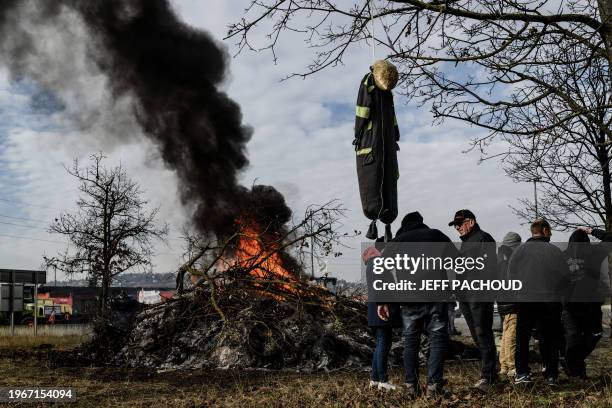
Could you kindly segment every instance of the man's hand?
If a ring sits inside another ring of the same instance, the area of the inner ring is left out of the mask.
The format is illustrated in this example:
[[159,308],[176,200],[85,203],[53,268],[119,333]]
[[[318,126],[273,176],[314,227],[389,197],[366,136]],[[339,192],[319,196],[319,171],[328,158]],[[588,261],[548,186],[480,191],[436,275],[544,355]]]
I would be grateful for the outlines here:
[[384,304],[385,305],[378,305],[377,308],[377,313],[379,318],[385,321],[388,321],[390,316],[389,308],[388,305]]
[[373,246],[368,248],[363,252],[362,257],[362,261],[366,264],[372,258],[376,257],[381,256],[381,252]]

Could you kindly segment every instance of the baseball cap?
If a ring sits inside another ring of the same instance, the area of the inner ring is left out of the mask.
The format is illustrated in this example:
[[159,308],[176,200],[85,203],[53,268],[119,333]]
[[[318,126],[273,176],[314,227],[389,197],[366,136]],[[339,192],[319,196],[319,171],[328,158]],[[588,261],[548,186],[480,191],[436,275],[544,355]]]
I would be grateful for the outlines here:
[[448,224],[449,226],[458,225],[464,222],[465,219],[472,219],[476,220],[474,213],[467,209],[463,209],[456,212],[453,220]]

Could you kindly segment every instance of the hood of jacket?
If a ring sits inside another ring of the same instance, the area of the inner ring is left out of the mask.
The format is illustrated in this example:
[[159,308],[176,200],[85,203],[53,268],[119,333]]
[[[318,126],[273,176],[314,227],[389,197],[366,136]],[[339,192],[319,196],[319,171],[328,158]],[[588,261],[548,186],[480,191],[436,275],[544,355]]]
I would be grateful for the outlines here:
[[581,230],[576,230],[570,235],[569,242],[574,242],[590,242],[588,235],[585,231]]
[[395,237],[397,237],[402,234],[406,232],[418,229],[428,229],[429,227],[425,224],[422,222],[411,222],[401,226],[396,233]]
[[502,246],[506,246],[515,249],[521,244],[522,240],[519,234],[515,232],[508,232],[504,237],[501,244]]
[[565,252],[569,257],[574,258],[581,258],[585,259],[588,255],[588,250],[590,247],[590,240],[587,233],[581,230],[575,230],[570,236],[567,248]]

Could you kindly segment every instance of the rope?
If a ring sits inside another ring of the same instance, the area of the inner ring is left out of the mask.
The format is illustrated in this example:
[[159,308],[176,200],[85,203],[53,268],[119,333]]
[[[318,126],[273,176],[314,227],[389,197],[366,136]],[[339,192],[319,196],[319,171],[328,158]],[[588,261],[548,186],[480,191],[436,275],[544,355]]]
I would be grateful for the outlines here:
[[375,7],[374,1],[367,0],[368,2],[368,8],[370,17],[371,31],[372,51],[372,61],[375,62],[376,60],[375,40],[374,21],[372,13],[372,9],[371,4]]

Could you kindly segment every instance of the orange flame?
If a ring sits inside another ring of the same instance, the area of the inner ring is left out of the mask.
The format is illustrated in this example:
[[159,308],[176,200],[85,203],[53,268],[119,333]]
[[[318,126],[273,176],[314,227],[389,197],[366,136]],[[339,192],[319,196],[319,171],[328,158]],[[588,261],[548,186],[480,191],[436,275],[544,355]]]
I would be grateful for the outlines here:
[[231,264],[241,266],[248,270],[251,276],[262,280],[279,281],[284,281],[275,283],[274,285],[292,293],[297,293],[298,277],[286,269],[283,264],[283,261],[279,253],[279,243],[272,234],[267,234],[263,232],[257,223],[253,221],[248,222],[241,218],[236,223],[240,229],[240,233]]

